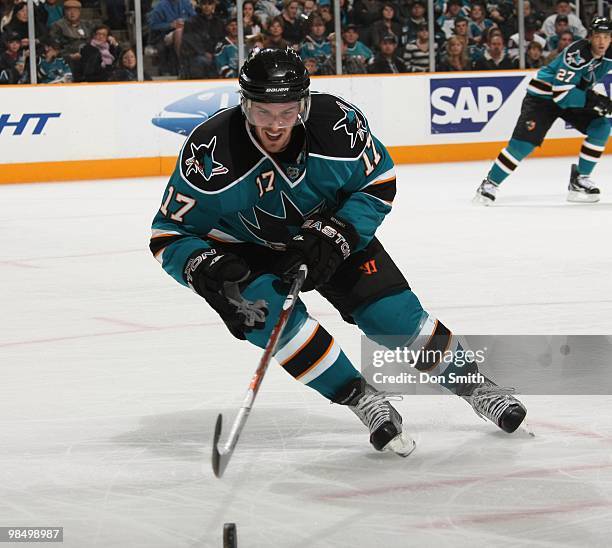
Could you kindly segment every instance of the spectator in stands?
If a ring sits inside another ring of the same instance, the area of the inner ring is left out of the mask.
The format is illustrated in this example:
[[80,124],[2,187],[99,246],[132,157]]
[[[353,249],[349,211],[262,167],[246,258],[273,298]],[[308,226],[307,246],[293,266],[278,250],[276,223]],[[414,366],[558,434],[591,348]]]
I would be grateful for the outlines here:
[[479,44],[481,41],[483,32],[495,25],[492,20],[487,18],[484,4],[474,3],[471,8],[470,12],[469,31],[469,35],[471,39],[475,44]]
[[64,9],[64,18],[55,22],[51,27],[49,33],[50,37],[61,44],[61,50],[60,54],[70,65],[72,70],[73,78],[77,81],[80,76],[81,62],[80,64],[81,56],[80,50],[86,43],[88,38],[91,34],[91,25],[87,22],[81,21],[81,3],[77,0],[65,0],[63,5]]
[[17,33],[5,32],[3,35],[6,45],[0,56],[0,84],[17,84],[21,75],[16,68],[17,62],[25,68],[24,59],[25,53],[22,49],[21,44],[21,39]]
[[534,69],[542,67],[544,64],[543,47],[540,42],[533,41],[529,43],[529,44],[526,50],[525,57],[525,68],[530,69]]
[[555,33],[546,40],[547,48],[550,52],[556,49],[558,45],[560,35],[565,32],[569,31],[569,21],[567,15],[557,15],[555,19]]
[[506,53],[504,39],[501,33],[489,33],[485,51],[483,56],[477,59],[474,64],[474,70],[504,70],[517,68],[517,61],[512,59],[508,53]]
[[353,7],[353,13],[354,23],[362,29],[367,29],[375,22],[381,18],[381,14],[383,3],[379,0],[355,0]]
[[334,21],[332,12],[331,7],[330,0],[319,0],[319,13],[325,24],[326,28],[326,35],[330,36],[329,35],[334,32]]
[[275,2],[272,0],[256,0],[255,9],[255,13],[259,19],[262,23],[263,28],[267,28],[271,22],[274,18],[279,16],[281,12],[277,8]]
[[302,3],[302,8],[301,15],[303,15],[305,19],[309,18],[311,14],[315,12],[317,7],[316,1],[314,0],[304,0]]
[[[342,74],[363,74],[367,73],[367,63],[362,55],[355,55],[347,54],[348,47],[344,39],[341,44],[342,50],[341,56]],[[331,55],[324,64],[319,65],[319,74],[327,75],[336,74],[336,42],[335,33],[328,34],[328,40],[331,46]]]
[[318,60],[314,57],[309,57],[303,60],[305,68],[306,68],[310,76],[320,75],[319,67],[317,61]]
[[548,64],[554,60],[559,54],[574,41],[574,35],[569,31],[565,31],[560,34],[558,42],[556,48],[549,53],[546,59],[546,64]]
[[555,13],[546,18],[542,26],[542,31],[547,38],[553,36],[555,33],[555,23],[557,15],[564,15],[568,17],[569,29],[576,38],[585,38],[587,34],[587,31],[581,21],[575,14],[571,12],[571,6],[568,0],[556,0]]
[[[518,27],[515,12],[514,2],[509,0],[500,0],[496,3],[492,4],[489,8],[489,17],[501,30],[504,37],[508,37],[517,31]],[[483,35],[479,44],[484,47],[485,38]],[[525,0],[524,4],[526,7],[530,0]],[[525,16],[527,16],[527,9],[525,12]]]
[[367,67],[367,72],[372,74],[397,73],[402,73],[409,72],[403,60],[396,55],[398,40],[396,35],[389,33],[381,38],[378,45],[379,52],[369,63]]
[[44,84],[67,83],[73,81],[72,71],[68,63],[60,56],[61,46],[60,42],[49,38],[41,44],[43,49],[42,55],[38,58],[37,75],[37,81]]
[[283,18],[283,37],[292,47],[302,42],[305,34],[302,19],[298,17],[298,8],[299,4],[297,0],[284,0],[284,7],[280,16]]
[[370,37],[372,46],[373,44],[375,48],[378,48],[382,42],[382,38],[390,34],[396,36],[399,41],[402,29],[401,25],[397,22],[395,20],[396,13],[394,4],[386,1],[382,9],[382,18],[373,24]]
[[[14,4],[11,20],[4,26],[4,32],[9,33],[18,34],[23,48],[28,48],[28,14],[27,3],[23,2]],[[35,18],[35,34],[38,41],[46,36],[46,29],[42,23]]]
[[459,16],[455,19],[455,23],[453,29],[453,34],[463,40],[467,46],[474,45],[474,41],[469,37],[469,30],[468,21],[464,16]]
[[343,57],[352,58],[357,64],[351,70],[355,70],[358,66],[363,68],[362,72],[366,72],[366,64],[372,59],[373,55],[372,51],[359,40],[359,32],[355,24],[350,24],[345,27],[342,35],[344,47],[343,48]]
[[300,48],[300,57],[304,60],[311,58],[317,59],[317,65],[323,63],[331,54],[331,46],[327,39],[325,31],[325,25],[321,17],[314,12],[309,18],[309,23],[310,27],[309,32]]
[[44,2],[38,4],[37,8],[40,12],[40,13],[46,15],[43,19],[48,30],[55,22],[61,20],[64,15],[64,9],[62,4],[58,4],[58,0],[47,0]]
[[[116,65],[116,67],[109,79],[111,81],[138,81],[137,68],[137,57],[134,48],[130,47],[120,52]],[[145,71],[143,75],[145,81],[151,81],[151,76]]]
[[254,49],[263,49],[265,41],[265,37],[263,33],[258,33],[260,34],[256,34],[248,36],[245,41],[246,43],[247,49],[249,52]]
[[196,15],[185,22],[180,55],[180,77],[186,79],[214,78],[218,76],[214,55],[217,44],[225,38],[225,26],[223,22],[215,13],[216,5],[215,0],[200,0],[199,9]]
[[283,38],[283,30],[284,20],[280,15],[271,20],[268,26],[264,43],[265,48],[285,49],[290,46],[287,41]]
[[439,71],[445,72],[456,71],[463,71],[471,69],[471,62],[468,53],[467,47],[464,41],[458,37],[452,36],[446,41],[446,52],[442,57],[436,68]]
[[[429,72],[429,33],[426,21],[417,28],[417,34],[415,39],[408,43],[405,47],[403,57],[407,67],[408,72]],[[434,51],[437,49],[437,45],[434,41]]]
[[426,6],[424,2],[420,0],[416,0],[410,7],[409,17],[403,21],[399,37],[400,39],[400,44],[404,46],[409,42],[415,40],[419,26],[426,22],[425,14],[426,12]]
[[238,35],[237,20],[234,18],[229,20],[226,26],[226,34],[224,40],[217,46],[215,54],[215,62],[219,76],[223,78],[238,78],[238,54],[237,41]]
[[[539,23],[534,16],[525,17],[525,22],[524,26],[525,30],[525,45],[534,42],[539,43],[543,50],[546,46],[546,40],[536,32],[539,28]],[[518,58],[519,52],[519,33],[517,32],[511,36],[508,41],[508,53],[513,59]]]
[[257,34],[261,33],[263,26],[259,18],[255,13],[255,4],[253,0],[246,0],[243,3],[243,21],[244,35],[247,36],[257,35]]
[[160,0],[148,16],[148,22],[150,31],[149,44],[157,49],[160,56],[160,71],[176,74],[182,43],[185,21],[195,16],[195,11],[190,0]]
[[447,39],[453,35],[453,31],[456,19],[462,14],[463,5],[462,0],[448,0],[446,10],[446,12],[438,18],[438,23],[445,35]]
[[81,79],[86,82],[99,82],[108,81],[115,68],[115,63],[120,53],[120,49],[117,41],[111,34],[110,28],[105,25],[96,25],[93,30],[89,43],[84,46],[81,50],[81,68],[82,72]]

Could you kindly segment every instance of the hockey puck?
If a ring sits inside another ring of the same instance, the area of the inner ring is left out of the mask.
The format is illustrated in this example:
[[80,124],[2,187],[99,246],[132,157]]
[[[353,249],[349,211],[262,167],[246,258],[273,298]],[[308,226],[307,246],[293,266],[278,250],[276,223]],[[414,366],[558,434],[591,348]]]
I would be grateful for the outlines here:
[[560,353],[565,356],[570,354],[570,349],[569,345],[565,344],[560,347]]
[[235,523],[225,523],[223,530],[223,548],[237,548],[237,531]]

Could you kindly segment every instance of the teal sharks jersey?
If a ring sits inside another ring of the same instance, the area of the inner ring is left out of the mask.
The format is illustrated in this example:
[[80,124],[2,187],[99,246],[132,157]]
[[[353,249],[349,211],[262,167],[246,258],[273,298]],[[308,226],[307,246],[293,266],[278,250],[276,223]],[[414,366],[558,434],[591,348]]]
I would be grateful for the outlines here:
[[602,80],[612,69],[612,46],[608,49],[602,58],[593,58],[589,40],[580,40],[571,44],[556,58],[548,65],[539,70],[536,76],[528,85],[527,92],[532,95],[552,100],[562,108],[584,108],[586,100],[586,91]]
[[365,116],[357,108],[341,98],[328,94],[312,93],[309,120],[293,129],[294,135],[288,149],[298,147],[289,154],[270,155],[261,147],[238,106],[222,110],[197,127],[183,145],[176,167],[165,190],[160,208],[153,221],[150,249],[166,271],[180,283],[186,285],[183,275],[185,266],[191,256],[201,253],[221,242],[228,244],[247,242],[282,250],[289,239],[298,232],[305,219],[316,212],[330,212],[353,224],[361,237],[357,250],[366,246],[389,211],[396,192],[394,165],[385,147],[372,134]]

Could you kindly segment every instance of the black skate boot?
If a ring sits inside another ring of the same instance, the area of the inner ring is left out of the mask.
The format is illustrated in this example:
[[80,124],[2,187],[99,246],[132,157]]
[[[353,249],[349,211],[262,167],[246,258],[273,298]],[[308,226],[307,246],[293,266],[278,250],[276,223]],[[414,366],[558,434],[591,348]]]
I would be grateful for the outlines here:
[[348,406],[370,431],[370,442],[375,449],[379,451],[389,450],[401,456],[408,456],[415,448],[414,440],[402,432],[402,420],[401,416],[388,401],[386,396],[361,379],[357,379],[348,385],[333,399],[334,403]]
[[590,179],[588,175],[579,175],[576,164],[572,164],[568,192],[567,201],[571,202],[586,203],[592,203],[600,201],[600,190]]
[[496,193],[498,189],[498,185],[494,184],[487,176],[477,189],[476,194],[473,200],[474,203],[488,206],[493,204],[496,198]]
[[469,395],[462,396],[472,407],[478,416],[488,419],[494,423],[505,432],[512,433],[520,426],[526,415],[526,409],[521,402],[512,396],[514,388],[508,388],[500,387],[485,377],[485,381],[473,389]]

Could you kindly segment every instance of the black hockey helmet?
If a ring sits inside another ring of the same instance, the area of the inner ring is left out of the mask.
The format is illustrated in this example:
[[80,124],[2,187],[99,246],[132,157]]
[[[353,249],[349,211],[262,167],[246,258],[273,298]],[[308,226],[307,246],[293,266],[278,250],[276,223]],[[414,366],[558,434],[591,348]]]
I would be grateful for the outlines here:
[[601,32],[605,32],[612,33],[612,22],[609,17],[599,16],[595,15],[592,20],[589,28],[592,33]]
[[242,66],[239,76],[242,109],[249,122],[255,125],[251,112],[252,102],[265,103],[287,103],[296,102],[299,106],[299,115],[296,124],[307,119],[310,105],[310,94],[309,90],[310,82],[309,74],[298,54],[293,49],[269,49],[254,50]]

